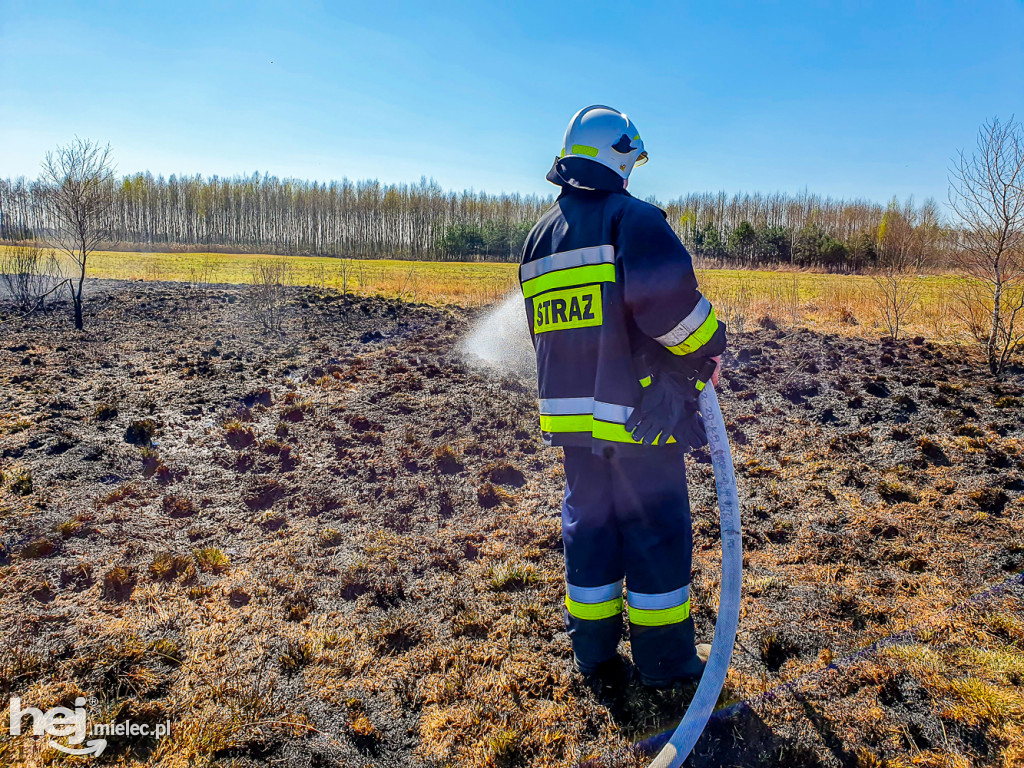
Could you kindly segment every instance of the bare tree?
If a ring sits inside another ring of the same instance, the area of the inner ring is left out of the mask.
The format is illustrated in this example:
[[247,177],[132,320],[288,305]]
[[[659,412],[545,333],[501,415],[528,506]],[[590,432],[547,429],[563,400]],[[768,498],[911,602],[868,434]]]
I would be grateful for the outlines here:
[[1006,124],[994,118],[981,127],[975,151],[969,155],[960,150],[951,169],[949,203],[957,219],[954,257],[957,270],[963,279],[958,295],[959,312],[975,336],[985,347],[989,369],[996,376],[1002,374],[1008,362],[1024,341],[1024,221],[1024,128],[1012,118]]
[[74,322],[77,329],[83,329],[83,289],[88,257],[101,243],[112,240],[108,224],[108,214],[116,199],[110,192],[114,171],[109,144],[104,147],[90,140],[77,138],[69,144],[47,153],[43,166],[43,179],[47,186],[45,199],[51,219],[51,238],[58,248],[67,254],[76,265],[77,283],[70,281],[74,312]]
[[920,291],[916,275],[936,235],[930,227],[916,226],[918,214],[911,198],[902,206],[894,198],[887,208],[877,229],[878,270],[871,277],[878,291],[875,295],[887,332],[892,339],[898,339],[919,296]]
[[28,314],[42,307],[46,297],[56,291],[66,282],[62,273],[62,267],[54,251],[44,252],[37,248],[26,246],[15,246],[0,252],[0,284],[21,313]]

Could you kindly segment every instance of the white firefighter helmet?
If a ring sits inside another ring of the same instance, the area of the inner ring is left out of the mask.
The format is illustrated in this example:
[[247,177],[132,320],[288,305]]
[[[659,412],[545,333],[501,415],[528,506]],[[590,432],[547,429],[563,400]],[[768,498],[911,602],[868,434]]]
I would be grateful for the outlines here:
[[566,131],[560,157],[578,157],[593,160],[613,170],[623,179],[627,179],[634,166],[645,163],[648,157],[638,131],[633,123],[625,114],[606,106],[594,105],[582,109],[575,114]]

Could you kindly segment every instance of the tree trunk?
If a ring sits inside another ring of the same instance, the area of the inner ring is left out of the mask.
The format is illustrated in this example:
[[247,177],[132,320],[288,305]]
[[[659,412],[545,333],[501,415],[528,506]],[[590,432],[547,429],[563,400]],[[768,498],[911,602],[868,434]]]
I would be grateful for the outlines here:
[[76,329],[80,331],[84,329],[83,306],[83,293],[84,281],[86,273],[86,255],[84,249],[81,256],[80,265],[81,268],[79,276],[77,289],[74,293],[73,301],[74,305],[74,321]]
[[74,318],[75,328],[80,331],[84,329],[83,316],[83,310],[81,296],[81,288],[79,288],[79,292],[74,299]]
[[996,348],[997,348],[999,330],[1001,319],[1001,308],[1002,288],[1001,281],[997,280],[994,295],[994,300],[990,334],[987,345],[988,362],[990,371],[993,375],[999,375],[1001,366],[999,364]]

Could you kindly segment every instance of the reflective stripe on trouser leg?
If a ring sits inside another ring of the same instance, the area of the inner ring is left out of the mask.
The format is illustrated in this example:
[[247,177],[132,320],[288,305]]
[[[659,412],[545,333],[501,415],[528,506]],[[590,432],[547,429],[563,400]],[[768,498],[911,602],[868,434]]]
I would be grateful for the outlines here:
[[663,593],[648,594],[628,591],[627,596],[629,619],[631,623],[644,626],[662,626],[682,622],[690,616],[689,584],[678,589]]
[[692,537],[684,458],[681,453],[655,450],[643,458],[621,458],[610,463],[616,519],[622,538],[630,618],[629,631],[633,658],[642,677],[648,680],[670,680],[688,675],[695,660],[693,622],[690,616],[690,574],[692,550]]
[[565,448],[564,461],[566,488],[562,511],[562,531],[565,556],[567,590],[564,617],[578,667],[590,669],[615,656],[623,628],[622,613],[622,581],[624,572],[621,555],[621,544],[615,521],[609,473],[606,464],[588,448]]
[[580,587],[567,583],[567,594],[565,600],[565,604],[568,611],[573,617],[585,620],[599,620],[613,617],[621,614],[623,605],[622,592],[623,581],[621,579],[616,582],[598,587]]

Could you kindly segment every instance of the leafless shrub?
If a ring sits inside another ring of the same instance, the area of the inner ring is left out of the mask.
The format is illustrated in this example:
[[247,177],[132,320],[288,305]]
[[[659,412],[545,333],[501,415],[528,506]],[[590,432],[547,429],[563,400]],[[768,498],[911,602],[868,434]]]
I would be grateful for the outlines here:
[[326,289],[327,281],[327,273],[326,268],[323,263],[318,263],[313,265],[309,272],[309,278],[308,279],[310,287],[314,288],[322,293]]
[[261,260],[253,263],[246,298],[246,308],[251,318],[266,330],[281,331],[283,326],[284,308],[286,297],[286,288],[292,281],[292,269],[284,260]]
[[975,151],[970,156],[960,150],[951,170],[949,200],[956,219],[954,262],[963,281],[955,293],[958,315],[974,338],[984,346],[990,371],[995,376],[1001,375],[1010,359],[1024,342],[1024,193],[1024,126],[1011,119],[1005,124],[995,118],[981,127]]
[[965,280],[955,285],[952,290],[955,302],[953,308],[954,313],[967,332],[970,337],[980,344],[987,344],[991,331],[991,320],[994,304],[989,302],[987,292],[978,281]]
[[348,293],[348,283],[350,275],[351,265],[351,260],[342,258],[344,259],[340,259],[340,273],[342,297],[347,299]]
[[61,265],[54,250],[43,251],[34,247],[18,246],[7,249],[0,254],[0,283],[4,287],[6,295],[12,300],[19,311],[26,314],[41,308],[46,297],[59,289],[65,282]]
[[204,254],[201,260],[190,265],[187,271],[187,284],[195,290],[205,293],[208,289],[212,282],[213,268],[213,263],[209,254]]
[[365,291],[368,284],[365,272],[365,262],[359,260],[356,265],[353,265],[357,285],[361,294]]
[[730,289],[716,294],[714,298],[716,312],[726,323],[731,332],[742,333],[747,329],[753,313],[753,297],[750,290],[745,283],[739,282],[731,285]]
[[952,300],[944,293],[938,296],[932,297],[928,302],[922,302],[920,313],[922,323],[930,332],[931,337],[937,340],[945,340],[951,336],[950,330],[951,320],[955,318]]
[[789,315],[790,323],[794,327],[802,324],[803,318],[803,306],[801,300],[798,276],[795,272],[787,282],[783,286],[786,307]]
[[413,267],[408,272],[398,292],[398,298],[404,301],[415,302],[417,293],[418,283],[418,278]]
[[208,305],[208,296],[213,277],[213,261],[207,253],[200,260],[190,264],[186,272],[184,306],[183,314],[188,322],[195,322],[201,317]]
[[168,280],[169,271],[164,264],[155,260],[147,262],[143,270],[144,280],[151,282],[160,282]]
[[918,301],[920,293],[919,285],[915,276],[906,272],[904,268],[896,265],[890,265],[870,277],[878,290],[874,295],[876,305],[880,312],[884,326],[891,339],[899,339],[900,333],[905,327],[910,315]]
[[363,261],[350,258],[342,258],[340,261],[340,276],[342,295],[345,298],[361,292],[368,285]]

